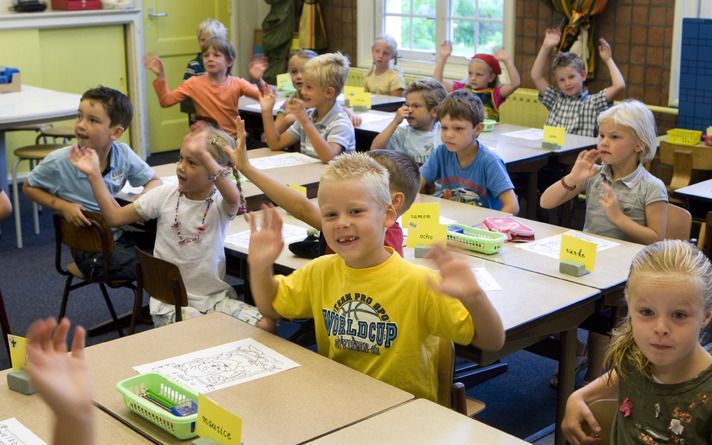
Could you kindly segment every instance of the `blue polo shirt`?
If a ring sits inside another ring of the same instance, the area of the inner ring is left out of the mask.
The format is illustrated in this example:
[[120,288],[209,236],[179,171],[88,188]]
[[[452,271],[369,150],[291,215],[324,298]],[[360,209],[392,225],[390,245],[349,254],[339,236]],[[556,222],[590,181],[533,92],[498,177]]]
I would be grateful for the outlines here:
[[[57,196],[64,200],[81,204],[88,211],[100,211],[87,176],[72,165],[69,160],[71,145],[51,152],[41,163],[30,172],[27,180],[30,186],[44,189],[49,193]],[[154,172],[147,164],[134,153],[128,145],[120,142],[113,142],[110,152],[110,163],[108,171],[104,176],[104,182],[113,196],[121,190],[127,181],[134,187],[143,186],[154,177]]]

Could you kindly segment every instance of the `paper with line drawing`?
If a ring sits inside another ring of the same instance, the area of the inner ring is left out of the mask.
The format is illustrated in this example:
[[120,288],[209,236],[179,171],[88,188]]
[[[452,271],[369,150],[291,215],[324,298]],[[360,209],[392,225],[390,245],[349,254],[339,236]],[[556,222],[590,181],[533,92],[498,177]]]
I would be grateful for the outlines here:
[[299,366],[300,365],[251,338],[237,341],[147,364],[133,367],[138,373],[156,372],[178,383],[186,386],[197,392],[205,393],[268,376]]
[[11,418],[0,421],[0,445],[45,445],[47,444],[27,428],[15,418]]

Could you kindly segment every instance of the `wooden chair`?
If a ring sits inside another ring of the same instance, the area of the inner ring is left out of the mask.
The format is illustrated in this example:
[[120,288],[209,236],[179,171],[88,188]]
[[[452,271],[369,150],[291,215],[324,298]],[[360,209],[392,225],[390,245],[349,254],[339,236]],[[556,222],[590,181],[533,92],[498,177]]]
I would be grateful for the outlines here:
[[661,141],[659,149],[659,162],[663,164],[667,164],[672,166],[672,177],[668,186],[668,193],[672,196],[674,190],[690,185],[692,178],[693,170],[703,170],[712,171],[712,151],[709,147],[703,146],[688,146],[673,144],[666,141]]
[[[591,410],[598,423],[601,428],[599,435],[599,441],[595,443],[598,445],[609,445],[613,422],[617,412],[618,407],[618,403],[616,399],[599,399],[588,404],[589,409]],[[588,428],[587,424],[583,424],[583,429],[587,434],[591,435],[591,432]]]
[[687,210],[674,204],[668,204],[667,217],[667,227],[665,237],[667,239],[672,239],[690,241],[692,218],[690,212]]
[[706,219],[702,224],[700,228],[700,232],[697,246],[708,258],[712,258],[712,211],[708,211],[706,215]]
[[[139,305],[134,308],[134,316],[141,311],[142,295],[144,288],[150,296],[170,305],[174,305],[176,322],[182,321],[182,312],[181,308],[188,305],[187,292],[180,271],[176,265],[167,261],[157,258],[136,247],[135,251],[137,259],[136,267],[137,273],[137,297],[134,303]],[[131,324],[135,323],[134,319]]]
[[482,411],[485,407],[484,402],[468,397],[466,393],[466,389],[463,383],[459,382],[453,382],[455,359],[454,343],[441,337],[439,341],[438,372],[438,403],[443,406],[454,409],[456,411],[469,417],[472,417]]
[[[131,281],[127,280],[111,280],[109,272],[109,260],[115,248],[113,236],[111,229],[106,223],[100,213],[90,212],[83,212],[89,221],[91,225],[78,227],[68,222],[60,214],[55,214],[53,219],[55,231],[56,243],[55,266],[58,272],[66,278],[61,307],[58,319],[61,320],[65,315],[69,294],[73,290],[94,283],[98,284],[119,335],[123,335],[116,313],[108,293],[106,287],[115,288],[125,287],[131,289],[134,295],[134,311],[128,333],[134,333],[137,317],[140,313],[141,303],[140,295]],[[103,258],[103,279],[95,280],[85,276],[74,262],[62,265],[62,250],[63,244],[73,249],[89,252],[101,253]],[[82,281],[76,284],[71,284],[75,278]]]

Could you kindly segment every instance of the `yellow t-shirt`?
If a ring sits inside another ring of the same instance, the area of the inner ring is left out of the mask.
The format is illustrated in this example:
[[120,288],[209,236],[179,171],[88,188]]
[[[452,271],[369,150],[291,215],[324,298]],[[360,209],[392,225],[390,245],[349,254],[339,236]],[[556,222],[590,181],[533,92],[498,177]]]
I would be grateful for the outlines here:
[[438,383],[437,379],[438,337],[450,339],[461,344],[470,344],[475,332],[472,318],[460,301],[432,290],[427,284],[426,275],[439,280],[438,274],[433,270],[407,262],[388,248],[391,255],[388,260],[373,268],[357,269],[348,267],[338,255],[328,255],[320,257],[288,276],[277,276],[280,285],[272,307],[285,318],[314,318],[319,353],[338,362],[418,396],[437,402]]
[[373,68],[371,68],[364,78],[364,87],[365,91],[375,94],[389,95],[391,91],[399,89],[405,89],[405,81],[399,72],[393,69],[389,69],[389,70],[380,75],[375,75]]

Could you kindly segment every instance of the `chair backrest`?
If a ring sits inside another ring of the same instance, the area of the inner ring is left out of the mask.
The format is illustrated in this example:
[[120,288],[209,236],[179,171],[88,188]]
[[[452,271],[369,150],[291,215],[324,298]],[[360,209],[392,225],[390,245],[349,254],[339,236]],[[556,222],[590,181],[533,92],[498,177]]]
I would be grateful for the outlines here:
[[708,211],[706,215],[705,221],[701,224],[699,237],[698,238],[698,247],[708,258],[712,258],[712,211]]
[[188,305],[187,292],[180,271],[176,265],[161,259],[155,257],[136,247],[135,251],[137,259],[137,286],[139,290],[145,289],[149,295],[167,304],[174,306],[176,321],[182,321],[181,307]]
[[670,192],[685,186],[690,185],[693,170],[704,170],[708,171],[712,170],[712,151],[708,147],[700,146],[687,146],[675,144],[665,141],[661,141],[659,148],[659,159],[661,163],[671,165],[673,168],[672,178],[668,187]]
[[[589,403],[588,406],[601,428],[597,445],[609,445],[612,427],[615,416],[617,412],[618,404],[616,399],[599,399]],[[583,428],[587,434],[591,435],[591,431],[588,429],[587,424],[584,423]]]
[[53,219],[55,231],[56,246],[55,265],[58,271],[62,274],[66,275],[61,262],[62,244],[66,245],[71,249],[79,250],[87,252],[103,253],[104,263],[104,277],[109,277],[109,260],[114,250],[115,246],[112,231],[100,213],[84,211],[83,213],[90,223],[88,226],[77,226],[65,220],[63,216],[59,214],[54,214]]
[[455,358],[454,345],[452,341],[440,337],[438,351],[438,404],[449,408],[453,408],[453,396],[454,358]]
[[667,239],[673,239],[689,241],[690,239],[692,218],[690,212],[683,208],[673,204],[668,204],[667,217],[667,227],[665,237]]

